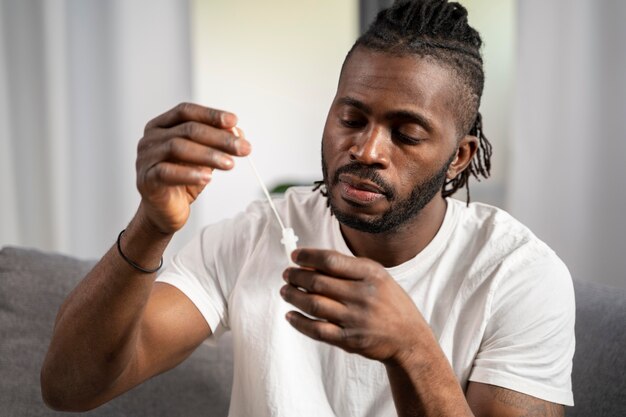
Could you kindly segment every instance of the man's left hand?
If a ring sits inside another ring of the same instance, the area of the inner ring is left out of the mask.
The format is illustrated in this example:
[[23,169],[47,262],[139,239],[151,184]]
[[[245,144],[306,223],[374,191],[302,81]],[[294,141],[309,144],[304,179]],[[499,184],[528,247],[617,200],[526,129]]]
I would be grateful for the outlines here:
[[283,299],[314,319],[295,311],[287,312],[287,318],[293,327],[311,338],[337,346],[349,352],[360,354],[368,358],[391,364],[404,362],[418,352],[428,351],[427,346],[435,340],[432,333],[413,301],[380,264],[369,259],[346,256],[335,251],[315,249],[297,249],[291,257],[300,267],[286,269],[283,276],[287,284],[280,289]]

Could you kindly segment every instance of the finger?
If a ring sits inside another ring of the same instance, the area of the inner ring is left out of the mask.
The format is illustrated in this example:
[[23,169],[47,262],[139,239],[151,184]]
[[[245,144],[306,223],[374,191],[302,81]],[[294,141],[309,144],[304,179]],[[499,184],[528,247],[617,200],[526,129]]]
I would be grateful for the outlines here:
[[340,344],[343,339],[343,329],[334,323],[310,319],[302,314],[295,311],[291,311],[287,313],[286,317],[290,324],[297,330],[303,334],[315,340],[322,341],[331,344],[336,345]]
[[293,286],[302,288],[311,293],[323,295],[340,302],[351,301],[355,299],[357,292],[352,284],[349,280],[339,279],[321,274],[317,271],[309,269],[295,268],[287,268],[282,275],[285,281]]
[[225,111],[206,107],[191,103],[180,103],[175,107],[151,120],[146,126],[146,130],[151,128],[158,127],[167,128],[189,121],[194,121],[225,129],[229,129],[236,125],[237,121],[237,117],[232,113]]
[[352,256],[347,256],[336,251],[310,248],[300,248],[292,252],[292,260],[297,264],[304,267],[315,269],[326,274],[334,277],[347,279],[360,280],[368,276],[379,273],[382,268],[380,264],[365,258],[356,258]]
[[207,167],[191,166],[168,162],[160,162],[149,169],[146,173],[146,178],[148,182],[169,185],[205,185],[209,183],[212,177],[212,169]]
[[145,163],[149,165],[164,161],[178,163],[185,165],[195,165],[208,167],[223,170],[231,170],[234,166],[234,159],[229,155],[220,151],[183,138],[172,138],[167,142],[158,147],[153,148],[147,151],[147,155],[145,155]]
[[286,285],[281,288],[280,293],[283,299],[287,302],[293,305],[309,315],[333,322],[341,325],[347,317],[348,310],[345,305],[324,296],[304,292],[291,285]]
[[187,138],[195,142],[214,148],[219,149],[230,154],[240,156],[247,155],[250,151],[251,147],[249,142],[243,137],[236,136],[231,130],[220,129],[197,122],[186,122],[166,131],[166,135],[173,137],[182,137]]

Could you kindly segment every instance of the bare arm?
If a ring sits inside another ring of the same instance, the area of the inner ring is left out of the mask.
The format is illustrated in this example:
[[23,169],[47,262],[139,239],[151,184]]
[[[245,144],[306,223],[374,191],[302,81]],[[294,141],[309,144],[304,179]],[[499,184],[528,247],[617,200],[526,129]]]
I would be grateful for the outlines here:
[[496,386],[473,382],[469,382],[465,398],[458,383],[444,356],[445,363],[438,363],[437,359],[431,358],[426,366],[418,365],[411,370],[411,367],[394,367],[386,366],[396,406],[399,416],[464,416],[487,417],[563,417],[565,411],[563,406],[512,390]]
[[477,417],[503,416],[501,417],[564,417],[564,408],[562,405],[553,403],[501,387],[474,382],[470,382],[467,391],[467,400]]
[[[120,257],[116,247],[112,247],[68,297],[59,310],[51,342],[41,372],[42,396],[51,408],[78,411],[96,407],[147,379],[176,365],[189,355],[212,331],[191,301],[178,290],[166,284],[154,284],[156,274],[147,274],[134,269]],[[142,197],[140,208],[122,236],[122,249],[129,258],[146,268],[155,268],[174,233],[185,224],[192,203],[210,180],[213,169],[230,169],[233,165],[232,155],[244,155],[250,152],[249,144],[226,131],[236,123],[235,115],[185,103],[149,122],[138,148],[137,169],[137,185]]]
[[382,362],[386,368],[396,409],[400,417],[412,416],[541,417],[562,416],[564,407],[507,389],[471,382],[464,394],[449,363],[430,328],[409,296],[388,274],[381,265],[369,259],[348,257],[333,251],[310,249],[297,249],[291,257],[303,268],[288,268],[283,275],[288,284],[280,290],[283,298],[306,313],[322,320],[311,319],[295,311],[288,312],[288,320],[297,330],[310,337],[339,347],[349,352]]
[[[147,379],[176,365],[192,352],[211,332],[205,321],[192,303],[176,289],[166,284],[154,284],[155,274],[146,275],[134,270],[120,258],[116,248],[112,248],[69,296],[58,316],[53,336],[41,374],[43,399],[53,408],[77,411],[87,410],[96,407]],[[134,243],[149,242],[157,248],[146,248],[147,252],[154,253],[134,259],[154,259],[153,265],[159,265],[159,247],[166,243],[159,237],[152,241],[148,240],[146,234],[134,231],[135,227],[131,225],[126,236],[127,247]],[[180,332],[182,326],[186,332]]]

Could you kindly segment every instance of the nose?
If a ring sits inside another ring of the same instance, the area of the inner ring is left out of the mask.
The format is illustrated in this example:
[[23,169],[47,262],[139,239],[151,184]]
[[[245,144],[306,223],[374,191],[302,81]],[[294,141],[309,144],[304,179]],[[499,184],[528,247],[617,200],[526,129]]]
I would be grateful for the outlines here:
[[362,133],[357,139],[350,149],[350,159],[361,163],[365,165],[378,165],[382,168],[386,168],[389,163],[389,148],[390,140],[383,127],[377,127],[373,127]]

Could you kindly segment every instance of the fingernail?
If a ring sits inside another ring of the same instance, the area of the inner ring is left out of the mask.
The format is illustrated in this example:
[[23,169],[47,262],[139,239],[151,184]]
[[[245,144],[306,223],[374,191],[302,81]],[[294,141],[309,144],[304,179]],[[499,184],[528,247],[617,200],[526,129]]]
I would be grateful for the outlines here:
[[281,287],[280,291],[280,295],[284,298],[286,294],[287,290],[287,288],[288,287],[284,286],[282,287]]
[[282,276],[284,281],[288,282],[289,271],[290,269],[288,268],[284,270]]
[[221,117],[223,125],[236,125],[238,120],[237,116],[235,114],[228,112],[224,112]]
[[205,172],[203,171],[199,173],[199,178],[201,182],[206,184],[207,183],[211,180],[212,176],[213,175],[209,172]]
[[244,139],[237,139],[234,143],[237,152],[241,154],[249,152],[251,148],[250,143]]

